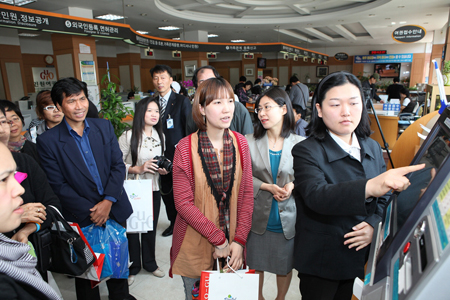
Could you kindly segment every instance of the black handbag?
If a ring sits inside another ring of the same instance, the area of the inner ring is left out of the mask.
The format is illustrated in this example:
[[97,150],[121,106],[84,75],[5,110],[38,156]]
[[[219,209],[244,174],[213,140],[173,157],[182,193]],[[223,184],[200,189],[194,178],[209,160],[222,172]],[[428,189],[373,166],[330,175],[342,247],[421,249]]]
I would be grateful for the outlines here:
[[47,206],[47,216],[52,217],[53,224],[50,232],[52,244],[51,247],[51,261],[49,271],[75,276],[78,276],[84,273],[94,262],[95,258],[88,247],[77,232],[73,230],[73,229],[56,209],[52,206]]
[[37,259],[37,263],[36,268],[42,276],[44,280],[48,282],[47,271],[50,267],[51,255],[51,246],[52,242],[50,229],[46,228],[30,235],[29,238],[30,241],[34,246]]

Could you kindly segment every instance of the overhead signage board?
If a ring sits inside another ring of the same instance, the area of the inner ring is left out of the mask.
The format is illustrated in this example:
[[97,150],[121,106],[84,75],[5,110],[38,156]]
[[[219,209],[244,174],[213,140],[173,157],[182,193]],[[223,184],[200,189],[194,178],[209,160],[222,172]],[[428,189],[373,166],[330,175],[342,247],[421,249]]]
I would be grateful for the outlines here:
[[405,63],[412,62],[413,60],[413,53],[405,53],[401,54],[396,54],[374,55],[355,55],[354,59],[354,63]]
[[349,57],[347,53],[341,52],[340,53],[336,53],[334,56],[335,59],[339,61],[343,61],[348,60]]
[[175,51],[218,52],[224,53],[237,52],[276,52],[285,51],[299,56],[316,58],[324,60],[328,60],[328,56],[294,46],[281,43],[250,43],[240,44],[189,42],[191,41],[178,41],[138,34],[128,25],[105,21],[82,18],[67,15],[17,7],[8,5],[0,4],[0,26],[30,30],[40,30],[53,33],[70,34],[108,38],[122,40],[129,44],[147,48],[149,47],[154,48]]
[[419,41],[424,38],[426,34],[426,30],[423,27],[415,25],[408,25],[397,28],[392,34],[392,38],[396,41],[402,43],[413,43]]

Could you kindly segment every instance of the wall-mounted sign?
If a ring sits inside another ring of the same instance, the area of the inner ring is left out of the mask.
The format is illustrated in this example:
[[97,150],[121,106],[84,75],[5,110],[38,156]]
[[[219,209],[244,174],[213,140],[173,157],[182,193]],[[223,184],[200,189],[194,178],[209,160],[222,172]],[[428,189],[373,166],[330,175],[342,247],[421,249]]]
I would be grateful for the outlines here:
[[35,92],[38,92],[42,90],[51,90],[52,86],[56,83],[57,79],[56,75],[56,71],[55,67],[47,67],[43,68],[39,67],[32,67],[33,78],[35,90]]
[[423,27],[415,25],[408,25],[397,28],[392,34],[392,38],[396,41],[402,43],[413,43],[419,41],[424,38],[426,34],[426,30]]
[[387,50],[371,50],[370,52],[369,50],[369,55],[385,54],[387,54]]
[[413,60],[413,54],[411,53],[404,53],[402,54],[397,54],[375,55],[355,55],[354,59],[354,63],[401,63],[412,62]]
[[339,61],[343,61],[348,60],[349,57],[348,54],[341,52],[340,53],[336,53],[334,56],[335,59]]
[[80,61],[81,73],[81,80],[84,82],[89,86],[97,85],[97,81],[95,69],[95,62],[93,61]]

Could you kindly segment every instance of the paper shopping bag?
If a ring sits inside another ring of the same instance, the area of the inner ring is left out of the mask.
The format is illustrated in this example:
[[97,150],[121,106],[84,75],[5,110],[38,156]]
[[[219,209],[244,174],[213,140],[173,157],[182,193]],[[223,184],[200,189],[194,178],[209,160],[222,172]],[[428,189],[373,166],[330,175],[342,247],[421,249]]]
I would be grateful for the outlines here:
[[97,259],[94,263],[86,272],[79,276],[75,276],[78,278],[86,279],[94,281],[101,281],[101,275],[104,263],[105,255],[106,254],[100,253],[95,253]]
[[231,300],[243,299],[248,300],[258,300],[259,279],[259,275],[254,273],[254,270],[240,270],[235,273],[221,273],[218,271],[202,271],[200,283],[200,300],[224,299]]
[[129,199],[133,209],[133,212],[127,220],[127,232],[145,232],[153,230],[153,200],[152,179],[140,179],[136,180],[124,180],[124,187]]

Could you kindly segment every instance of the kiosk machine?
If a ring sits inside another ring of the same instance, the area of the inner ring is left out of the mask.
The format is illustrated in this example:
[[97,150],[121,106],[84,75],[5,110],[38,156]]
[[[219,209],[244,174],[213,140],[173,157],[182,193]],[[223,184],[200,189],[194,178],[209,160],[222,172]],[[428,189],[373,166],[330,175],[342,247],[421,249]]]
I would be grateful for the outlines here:
[[450,150],[450,110],[446,109],[442,114],[412,161],[411,165],[426,163],[425,169],[408,174],[411,185],[405,191],[393,194],[387,204],[384,223],[380,223],[374,230],[372,245],[369,256],[363,290],[361,299],[366,300],[443,299],[450,299],[450,162],[449,158]]

